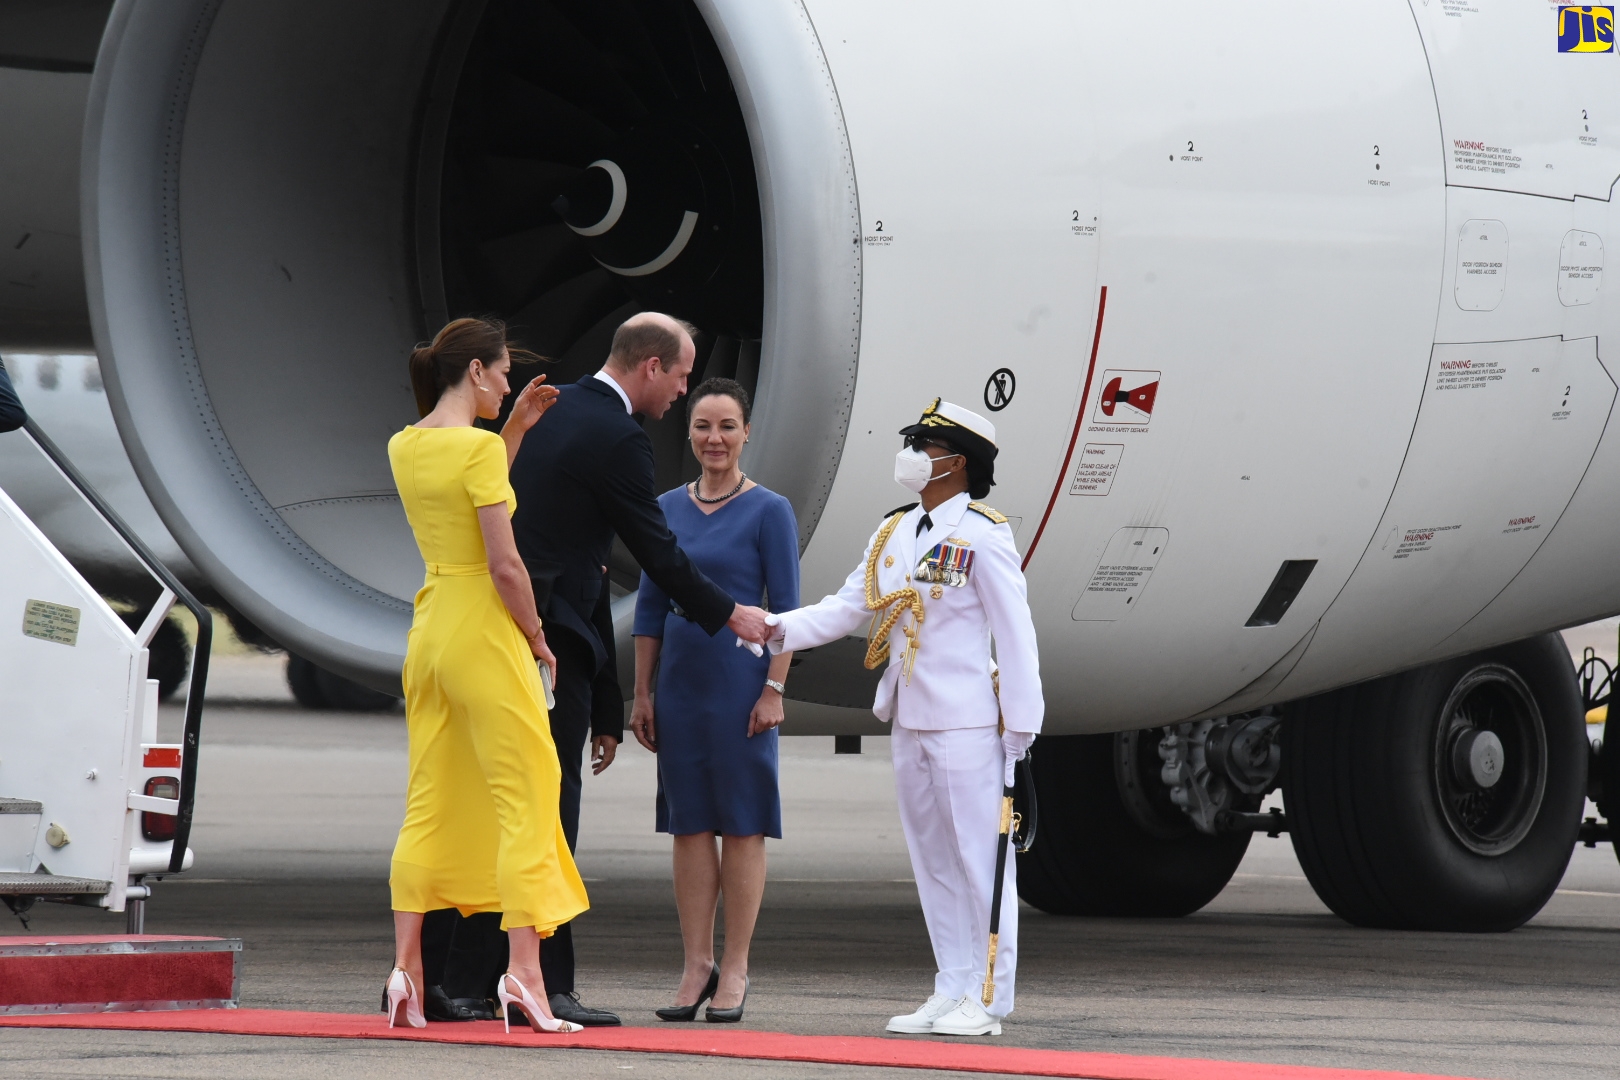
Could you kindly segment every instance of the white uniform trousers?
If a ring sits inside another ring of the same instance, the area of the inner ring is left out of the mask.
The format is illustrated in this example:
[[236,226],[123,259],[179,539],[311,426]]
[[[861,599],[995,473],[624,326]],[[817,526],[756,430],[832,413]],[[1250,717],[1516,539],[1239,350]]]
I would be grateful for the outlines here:
[[[937,967],[935,993],[957,1000],[970,994],[979,1002],[986,969],[990,911],[1003,790],[1004,758],[1001,740],[995,726],[945,730],[914,730],[896,725],[892,734],[892,757],[901,819]],[[1000,1018],[1013,1011],[1018,919],[1015,857],[1009,848],[1006,863],[995,975],[995,995],[987,1011]]]

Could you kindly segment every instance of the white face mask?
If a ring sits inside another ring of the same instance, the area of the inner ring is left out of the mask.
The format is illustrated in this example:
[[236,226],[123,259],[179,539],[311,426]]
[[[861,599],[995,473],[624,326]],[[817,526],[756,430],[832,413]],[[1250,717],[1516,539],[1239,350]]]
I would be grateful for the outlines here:
[[894,476],[897,483],[915,493],[920,493],[933,480],[938,478],[934,472],[935,464],[960,455],[949,455],[936,459],[919,449],[907,447],[900,450],[896,455]]

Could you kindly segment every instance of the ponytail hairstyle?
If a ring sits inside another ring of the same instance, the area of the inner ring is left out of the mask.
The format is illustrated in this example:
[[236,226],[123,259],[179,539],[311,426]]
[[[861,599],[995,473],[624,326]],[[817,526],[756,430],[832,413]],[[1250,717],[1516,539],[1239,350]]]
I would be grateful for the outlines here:
[[504,322],[491,317],[465,317],[453,320],[441,329],[430,343],[420,344],[412,351],[409,362],[409,372],[419,414],[425,418],[434,408],[445,390],[458,385],[466,378],[471,361],[478,360],[488,366],[498,361],[504,350],[514,364],[535,362],[544,358],[509,341]]

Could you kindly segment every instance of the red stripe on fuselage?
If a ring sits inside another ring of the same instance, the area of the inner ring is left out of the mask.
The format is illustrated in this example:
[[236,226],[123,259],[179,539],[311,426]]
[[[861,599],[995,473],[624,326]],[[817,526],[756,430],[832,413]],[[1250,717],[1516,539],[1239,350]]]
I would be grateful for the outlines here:
[[1068,478],[1068,470],[1083,423],[1085,411],[1098,355],[1108,286],[1101,286],[1094,335],[1094,339],[1076,419],[1069,444],[1053,491],[1033,538],[1021,564],[1021,569],[1027,569],[1064,485]]

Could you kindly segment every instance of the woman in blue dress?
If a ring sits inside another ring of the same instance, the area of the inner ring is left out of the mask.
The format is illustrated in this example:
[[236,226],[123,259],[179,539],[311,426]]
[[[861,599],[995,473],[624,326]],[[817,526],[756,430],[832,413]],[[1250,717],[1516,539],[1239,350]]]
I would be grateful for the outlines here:
[[[759,657],[736,645],[736,636],[725,628],[712,637],[682,615],[646,575],[642,576],[635,618],[636,674],[631,729],[641,744],[658,755],[657,830],[673,834],[673,878],[685,952],[685,970],[672,1007],[657,1010],[660,1019],[689,1022],[707,999],[706,1019],[715,1023],[740,1021],[748,987],[748,951],[763,892],[766,867],[764,836],[782,837],[778,776],[778,731],[790,654]],[[698,481],[665,493],[659,500],[671,528],[693,563],[741,603],[758,603],[777,613],[799,606],[799,558],[796,518],[787,499],[747,479],[737,462],[749,432],[750,404],[745,388],[730,379],[708,379],[693,391],[688,402],[689,440],[704,471]],[[725,897],[725,956],[718,966],[714,959],[714,924],[720,895]]]

